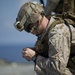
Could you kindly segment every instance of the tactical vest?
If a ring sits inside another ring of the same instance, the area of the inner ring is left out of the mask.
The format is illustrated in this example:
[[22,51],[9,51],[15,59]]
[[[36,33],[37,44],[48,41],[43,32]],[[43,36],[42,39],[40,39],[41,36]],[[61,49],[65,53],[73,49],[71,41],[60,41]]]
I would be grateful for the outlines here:
[[50,57],[48,55],[49,46],[48,43],[48,36],[47,33],[45,37],[42,38],[44,39],[42,39],[38,37],[38,39],[35,45],[36,48],[36,52],[40,55],[46,58]]

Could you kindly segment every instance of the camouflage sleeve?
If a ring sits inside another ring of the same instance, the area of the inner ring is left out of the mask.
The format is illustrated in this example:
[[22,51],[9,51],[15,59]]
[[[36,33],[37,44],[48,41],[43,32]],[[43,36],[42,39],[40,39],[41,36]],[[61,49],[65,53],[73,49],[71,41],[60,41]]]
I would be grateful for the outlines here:
[[36,65],[38,65],[41,69],[42,70],[46,73],[50,73],[52,75],[61,75],[56,73],[60,73],[64,75],[72,75],[67,67],[66,67],[68,62],[70,51],[70,35],[68,27],[64,24],[60,24],[58,25],[57,25],[50,31],[49,36],[49,58],[45,58],[41,56],[38,56],[38,57],[36,61]]

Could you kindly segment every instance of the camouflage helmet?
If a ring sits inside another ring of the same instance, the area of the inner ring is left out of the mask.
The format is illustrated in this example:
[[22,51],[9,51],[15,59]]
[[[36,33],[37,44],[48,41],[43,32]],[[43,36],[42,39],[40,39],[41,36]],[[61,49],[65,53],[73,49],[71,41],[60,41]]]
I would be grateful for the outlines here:
[[37,20],[39,16],[39,14],[43,14],[44,10],[43,9],[43,5],[41,4],[36,3],[38,2],[28,2],[26,3],[21,7],[17,16],[16,21],[14,25],[15,26],[17,30],[22,31],[22,30],[26,30],[29,24],[36,23]]

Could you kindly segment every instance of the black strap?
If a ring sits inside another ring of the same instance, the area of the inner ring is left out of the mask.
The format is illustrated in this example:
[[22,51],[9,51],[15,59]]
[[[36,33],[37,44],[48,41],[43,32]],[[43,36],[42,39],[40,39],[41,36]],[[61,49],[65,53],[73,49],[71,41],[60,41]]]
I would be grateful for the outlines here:
[[[75,64],[73,60],[72,59],[75,55],[74,56],[75,53],[72,53],[72,55],[70,50],[70,54],[67,67],[69,67],[73,69],[75,69]],[[72,42],[71,44],[72,38],[72,32],[70,26],[66,20],[64,20],[64,23],[68,26],[70,33],[70,44],[72,47]],[[70,49],[71,51],[71,46]]]

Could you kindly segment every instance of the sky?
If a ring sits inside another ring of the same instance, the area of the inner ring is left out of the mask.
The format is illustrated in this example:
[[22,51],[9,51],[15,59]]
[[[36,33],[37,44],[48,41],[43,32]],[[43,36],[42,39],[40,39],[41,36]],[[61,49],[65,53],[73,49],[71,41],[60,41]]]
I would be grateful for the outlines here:
[[[27,47],[32,46],[34,46],[35,42],[36,42],[37,38],[36,36],[29,33],[27,33],[24,31],[20,32],[15,29],[14,24],[14,23],[16,20],[17,15],[20,8],[25,2],[34,1],[36,1],[34,0],[0,0],[0,58],[10,60],[15,62],[18,61],[23,61],[26,59],[22,59],[22,54],[21,53],[23,48],[27,46]],[[36,0],[37,1],[39,2],[39,0]]]
[[36,37],[29,33],[29,34],[24,31],[22,32],[17,31],[14,27],[14,25],[13,25],[16,19],[18,12],[20,8],[24,3],[30,1],[34,1],[32,0],[0,0],[0,45],[5,45],[9,44],[7,45],[12,44],[26,43],[32,42],[36,40]]

